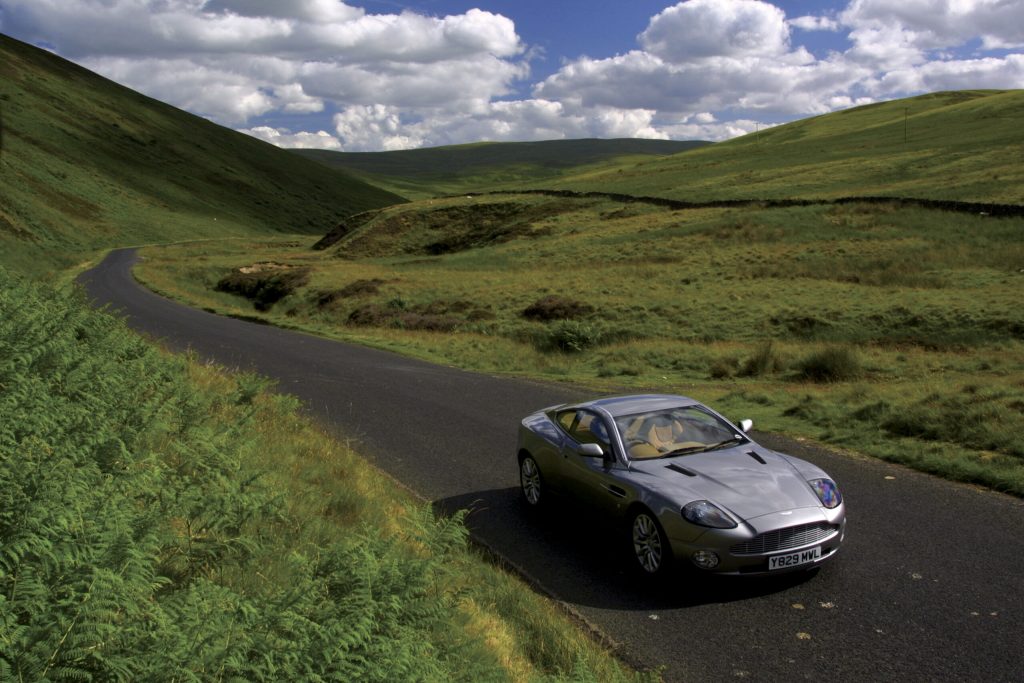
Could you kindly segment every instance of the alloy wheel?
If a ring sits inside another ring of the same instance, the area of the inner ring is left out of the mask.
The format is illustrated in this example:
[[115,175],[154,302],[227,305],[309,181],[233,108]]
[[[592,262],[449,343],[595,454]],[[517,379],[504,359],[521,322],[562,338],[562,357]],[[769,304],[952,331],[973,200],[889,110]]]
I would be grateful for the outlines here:
[[661,570],[663,562],[663,544],[660,530],[655,520],[645,512],[639,512],[634,517],[632,527],[632,538],[635,557],[644,571],[652,575],[656,574]]
[[536,463],[532,457],[526,456],[521,462],[520,472],[521,478],[521,484],[523,495],[527,502],[532,506],[537,506],[541,502],[542,490],[542,484],[540,471]]

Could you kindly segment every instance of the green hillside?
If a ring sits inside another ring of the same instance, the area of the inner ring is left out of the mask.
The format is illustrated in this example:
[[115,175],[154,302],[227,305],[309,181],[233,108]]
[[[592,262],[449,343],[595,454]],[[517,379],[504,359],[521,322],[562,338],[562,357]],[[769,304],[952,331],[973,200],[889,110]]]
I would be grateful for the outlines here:
[[978,91],[937,93],[861,107],[783,125],[676,156],[590,172],[530,186],[537,187],[657,196],[696,201],[743,198],[822,198],[852,196],[896,196],[948,200],[1024,204],[1024,91]]
[[684,152],[710,144],[702,141],[627,139],[589,139],[528,142],[489,142],[399,151],[364,153],[349,153],[320,150],[294,150],[298,154],[335,168],[348,170],[373,183],[412,198],[421,198],[508,186],[519,183],[544,181],[579,171],[580,167],[597,166],[604,169],[610,164],[642,161]]
[[404,199],[338,172],[141,95],[42,50],[0,34],[0,263],[36,273],[66,267],[91,250],[116,245],[261,233],[323,233],[345,215],[398,202]]

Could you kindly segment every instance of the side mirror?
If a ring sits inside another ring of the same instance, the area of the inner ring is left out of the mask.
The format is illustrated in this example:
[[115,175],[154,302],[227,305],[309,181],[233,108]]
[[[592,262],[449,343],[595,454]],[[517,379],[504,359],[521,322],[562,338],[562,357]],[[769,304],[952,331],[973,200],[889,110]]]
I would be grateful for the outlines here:
[[753,421],[750,419],[744,419],[739,422],[740,429],[745,433],[747,433],[752,429],[753,425]]
[[604,458],[605,454],[602,446],[596,443],[584,443],[579,446],[576,451],[579,456],[586,457]]

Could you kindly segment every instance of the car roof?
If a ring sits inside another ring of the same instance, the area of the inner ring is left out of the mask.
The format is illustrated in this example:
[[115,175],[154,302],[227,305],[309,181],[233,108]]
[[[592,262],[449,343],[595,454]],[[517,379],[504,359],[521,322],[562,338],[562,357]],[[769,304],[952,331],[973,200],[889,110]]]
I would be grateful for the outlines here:
[[698,404],[695,400],[684,396],[664,394],[645,394],[641,395],[633,395],[606,397],[579,404],[578,408],[593,407],[600,408],[608,412],[612,417],[616,417],[660,410],[677,407]]

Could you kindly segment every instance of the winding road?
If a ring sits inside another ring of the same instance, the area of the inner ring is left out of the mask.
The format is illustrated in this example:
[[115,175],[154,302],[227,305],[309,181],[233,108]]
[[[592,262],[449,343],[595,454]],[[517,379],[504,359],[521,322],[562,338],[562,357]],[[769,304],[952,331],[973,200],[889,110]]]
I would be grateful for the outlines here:
[[310,413],[342,437],[354,439],[357,450],[443,512],[471,508],[467,523],[474,535],[612,640],[620,656],[637,666],[661,667],[665,680],[968,681],[1023,681],[1024,672],[1024,500],[941,480],[870,459],[844,455],[770,434],[755,434],[761,443],[815,462],[833,475],[845,491],[849,520],[847,538],[839,558],[815,573],[763,579],[685,578],[656,590],[635,584],[600,519],[589,525],[576,514],[572,524],[555,517],[543,523],[527,518],[518,498],[518,475],[514,456],[517,420],[537,408],[584,397],[577,388],[488,376],[430,364],[387,353],[206,313],[166,300],[137,285],[131,274],[135,250],[115,251],[79,280],[95,303],[118,309],[132,327],[174,349],[188,349],[226,366],[255,371],[277,380],[279,390],[301,397]]

